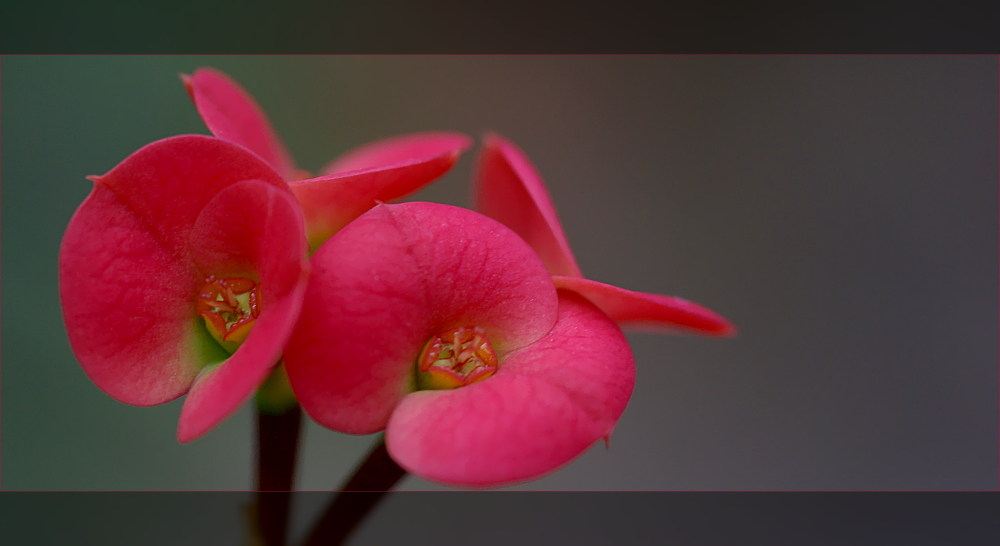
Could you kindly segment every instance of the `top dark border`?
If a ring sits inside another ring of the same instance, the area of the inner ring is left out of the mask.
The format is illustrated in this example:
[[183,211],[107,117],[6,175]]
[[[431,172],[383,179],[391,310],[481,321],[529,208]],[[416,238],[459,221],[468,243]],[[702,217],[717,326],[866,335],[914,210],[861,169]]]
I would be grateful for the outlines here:
[[692,2],[623,2],[512,0],[484,4],[458,0],[324,0],[316,3],[302,0],[174,0],[160,4],[117,0],[75,1],[35,0],[5,2],[0,8],[0,53],[561,53],[903,53],[1000,53],[1000,3],[982,3],[984,7],[938,7],[923,3],[874,4],[870,2],[806,3],[740,3],[738,7],[721,7]]

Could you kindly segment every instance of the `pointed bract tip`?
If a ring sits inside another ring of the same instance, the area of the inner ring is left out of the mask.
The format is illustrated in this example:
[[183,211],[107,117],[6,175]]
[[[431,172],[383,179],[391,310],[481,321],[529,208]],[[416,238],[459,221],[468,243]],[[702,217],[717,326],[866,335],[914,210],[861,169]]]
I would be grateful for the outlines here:
[[719,318],[722,322],[721,326],[716,330],[708,334],[716,337],[735,337],[739,331],[737,327],[733,324],[727,320],[723,319]]
[[176,436],[178,443],[182,444],[187,444],[191,442],[197,438],[192,436],[189,431],[182,429],[179,425]]
[[610,434],[602,438],[604,442],[606,450],[610,450]]
[[189,419],[184,419],[183,414],[181,420],[179,418],[176,436],[178,443],[183,444],[188,444],[203,437],[213,430],[217,424],[206,428],[206,427],[192,424]]
[[192,80],[192,76],[184,73],[178,73],[179,76],[191,100],[194,101],[195,99],[195,93],[194,86]]
[[504,144],[508,142],[508,140],[499,134],[493,131],[487,131],[482,135],[481,140],[484,147],[495,147]]

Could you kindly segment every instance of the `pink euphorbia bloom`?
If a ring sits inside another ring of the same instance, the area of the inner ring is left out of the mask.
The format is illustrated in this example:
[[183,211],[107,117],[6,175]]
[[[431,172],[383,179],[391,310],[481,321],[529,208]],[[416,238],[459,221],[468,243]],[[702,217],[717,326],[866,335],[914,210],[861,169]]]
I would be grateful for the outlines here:
[[635,375],[632,353],[620,329],[598,308],[572,291],[557,290],[538,255],[510,229],[474,211],[438,204],[416,202],[374,207],[331,238],[310,258],[313,268],[302,316],[283,354],[290,383],[305,412],[323,426],[342,432],[367,435],[384,429],[387,452],[402,468],[418,476],[444,484],[479,487],[504,485],[536,478],[569,462],[597,441],[610,435],[632,392]]
[[120,402],[141,406],[159,405],[187,393],[180,415],[177,437],[181,443],[196,439],[236,411],[257,389],[273,369],[298,317],[308,277],[307,247],[301,210],[284,179],[265,162],[244,148],[209,136],[187,135],[164,139],[143,147],[103,176],[93,176],[94,188],[72,217],[62,242],[59,259],[62,310],[70,343],[85,372],[98,387]]
[[199,113],[209,129],[217,137],[244,146],[268,162],[288,182],[303,208],[307,224],[307,235],[313,250],[343,226],[379,202],[387,202],[407,196],[447,172],[473,141],[465,135],[448,132],[419,133],[388,138],[355,149],[326,165],[318,177],[311,178],[309,173],[298,168],[258,104],[240,85],[224,74],[211,68],[200,68],[190,76],[182,75],[182,79]]
[[512,143],[496,134],[489,134],[485,138],[475,171],[474,200],[476,210],[499,221],[516,232],[538,253],[552,277],[556,287],[573,291],[587,298],[621,326],[659,331],[680,328],[697,333],[722,336],[735,334],[735,327],[723,317],[704,307],[680,298],[632,291],[584,278],[571,251],[551,199],[539,174],[523,152]]

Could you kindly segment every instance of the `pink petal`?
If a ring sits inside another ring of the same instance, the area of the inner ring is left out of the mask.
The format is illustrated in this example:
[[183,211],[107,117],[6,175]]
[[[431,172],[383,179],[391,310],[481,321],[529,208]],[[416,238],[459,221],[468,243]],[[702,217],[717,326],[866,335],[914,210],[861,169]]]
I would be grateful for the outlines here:
[[451,132],[422,132],[391,137],[373,142],[354,149],[337,158],[322,169],[321,174],[325,176],[359,170],[365,170],[426,162],[436,157],[452,157],[452,164],[460,154],[471,147],[472,141],[467,135]]
[[284,354],[289,380],[304,410],[321,425],[343,432],[362,435],[383,429],[398,399],[413,390],[416,358],[430,336],[449,328],[467,325],[482,326],[500,356],[544,337],[556,320],[557,300],[551,279],[534,252],[509,229],[473,211],[439,204],[413,202],[396,205],[380,205],[361,216],[325,243],[312,257],[313,270],[301,318]]
[[571,290],[580,294],[592,302],[621,327],[652,331],[673,331],[677,326],[702,334],[725,336],[735,335],[737,329],[722,316],[706,308],[682,298],[630,291],[614,286],[582,278],[556,275],[552,278],[557,288]]
[[198,325],[193,321],[197,273],[192,263],[177,260],[144,225],[139,216],[122,204],[106,185],[98,183],[72,218],[62,242],[59,260],[62,311],[70,344],[84,371],[101,390],[121,402],[142,406],[156,405],[177,398],[187,390],[206,357],[222,358],[221,347],[207,335],[197,339]]
[[315,249],[334,233],[372,207],[379,201],[388,202],[411,194],[442,175],[454,165],[461,153],[471,146],[471,139],[462,134],[441,132],[408,135],[382,140],[348,153],[325,168],[323,176],[307,180],[293,181],[291,185],[304,210],[311,247]]
[[472,486],[500,486],[537,478],[570,462],[601,438],[608,437],[631,397],[635,376],[634,362],[627,341],[617,326],[587,301],[572,292],[559,291],[559,321],[546,337],[503,358],[498,373],[489,379],[450,391],[419,391],[402,398],[386,428],[386,443],[390,456],[405,469],[422,478],[449,485]]
[[477,210],[511,228],[529,243],[553,275],[582,276],[573,256],[550,197],[539,174],[523,152],[512,143],[496,134],[488,134],[484,139],[483,146],[475,172],[474,203]]
[[291,193],[259,181],[244,181],[224,189],[205,208],[197,221],[191,237],[192,257],[204,276],[248,276],[258,279],[261,289],[261,312],[246,340],[233,355],[219,366],[206,369],[195,381],[184,402],[178,428],[178,440],[183,443],[196,439],[236,412],[263,382],[276,364],[299,315],[308,278],[308,265],[301,213]]
[[212,134],[221,139],[241,145],[256,153],[268,163],[286,180],[291,180],[294,176],[296,168],[293,160],[274,130],[264,112],[253,98],[242,86],[220,71],[210,68],[199,68],[190,76],[182,74],[181,78],[199,113]]
[[103,390],[120,401],[136,405],[155,405],[181,396],[203,364],[223,359],[225,354],[199,323],[195,310],[196,297],[204,281],[188,254],[187,241],[198,213],[220,189],[245,178],[262,178],[282,188],[285,183],[264,162],[240,147],[206,136],[189,135],[160,140],[140,149],[104,176],[93,177],[95,188],[71,219],[60,249],[60,295],[69,341],[86,374]]
[[222,189],[236,182],[249,179],[258,179],[279,187],[288,187],[282,178],[255,155],[240,147],[219,139],[201,135],[184,135],[156,141],[138,150],[104,176],[92,178],[95,182],[108,188],[135,214],[160,242],[180,259],[186,256],[189,235],[195,220],[207,203]]

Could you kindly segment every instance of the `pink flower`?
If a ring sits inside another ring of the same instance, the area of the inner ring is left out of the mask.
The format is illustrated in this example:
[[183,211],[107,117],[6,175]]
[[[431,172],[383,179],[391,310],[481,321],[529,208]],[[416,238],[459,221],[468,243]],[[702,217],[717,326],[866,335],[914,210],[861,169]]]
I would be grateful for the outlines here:
[[352,434],[366,434],[384,430],[387,451],[398,464],[415,475],[444,484],[470,486],[496,486],[532,479],[566,464],[600,439],[608,437],[631,396],[635,373],[632,354],[620,329],[590,302],[571,291],[557,290],[536,253],[510,229],[473,211],[429,202],[376,206],[329,239],[312,257],[313,270],[300,320],[283,355],[290,382],[304,410],[322,426]]
[[100,389],[121,402],[141,406],[159,405],[187,393],[179,419],[178,438],[182,443],[194,440],[224,420],[249,398],[274,367],[299,314],[308,276],[307,248],[301,211],[287,184],[267,163],[243,148],[215,138],[189,134],[147,144],[103,176],[90,177],[95,187],[71,219],[59,250],[60,292],[64,319],[71,346],[85,372]]
[[221,72],[210,68],[199,68],[192,76],[182,75],[182,79],[202,118],[214,136],[246,147],[264,159],[290,184],[304,211],[307,224],[307,235],[313,250],[338,230],[380,201],[387,202],[407,196],[447,172],[473,141],[463,134],[447,132],[419,133],[388,138],[355,149],[326,165],[318,177],[311,178],[309,173],[298,168],[273,129],[262,109],[240,85]]
[[620,326],[665,331],[678,327],[702,334],[726,336],[735,334],[736,328],[723,317],[704,307],[680,298],[631,291],[584,278],[571,251],[550,197],[538,172],[520,149],[499,135],[486,135],[476,168],[474,197],[475,209],[507,226],[524,239],[538,254],[551,274],[556,287],[574,291],[591,301]]

